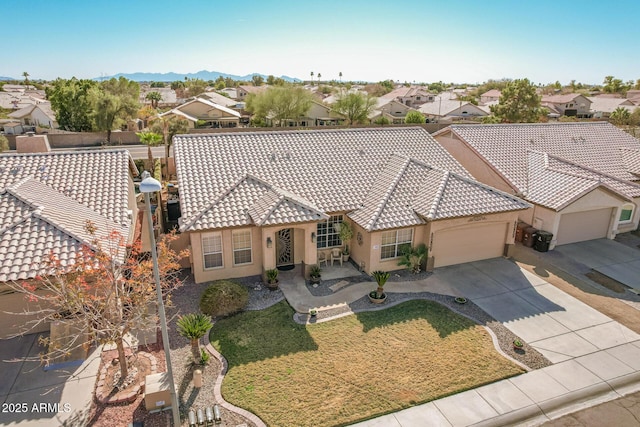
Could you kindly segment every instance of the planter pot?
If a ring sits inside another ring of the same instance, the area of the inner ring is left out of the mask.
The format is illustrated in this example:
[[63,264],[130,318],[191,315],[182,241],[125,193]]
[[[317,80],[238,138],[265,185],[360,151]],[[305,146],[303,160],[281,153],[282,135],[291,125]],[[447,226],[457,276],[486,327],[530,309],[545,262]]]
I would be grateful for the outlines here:
[[523,346],[517,346],[515,345],[513,346],[514,350],[519,351],[524,351],[524,350]]
[[343,262],[348,262],[349,258],[349,254],[343,254],[342,257]]
[[457,303],[460,304],[465,304],[467,303],[467,299],[464,297],[457,297],[453,300]]
[[380,304],[384,303],[387,297],[385,293],[382,294],[382,298],[376,298],[376,292],[374,291],[370,293],[369,292],[368,296],[371,302],[376,304]]
[[321,280],[321,277],[317,277],[311,276],[310,279],[310,283],[313,284],[319,284]]
[[274,281],[276,282],[270,283],[272,282],[267,282],[266,285],[267,288],[271,290],[277,290],[279,287],[279,280]]

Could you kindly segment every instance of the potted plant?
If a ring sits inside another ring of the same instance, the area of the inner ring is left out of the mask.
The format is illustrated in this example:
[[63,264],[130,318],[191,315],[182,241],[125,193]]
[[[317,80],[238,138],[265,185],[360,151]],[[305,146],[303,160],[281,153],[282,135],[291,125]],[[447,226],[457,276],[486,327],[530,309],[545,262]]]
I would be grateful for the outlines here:
[[270,269],[265,271],[266,279],[267,277],[267,282],[266,286],[270,289],[273,290],[278,289],[279,282],[278,277],[279,271],[276,269]]
[[320,267],[316,264],[310,266],[309,272],[310,276],[310,280],[312,284],[316,284],[320,283],[321,279],[321,271]]
[[353,236],[353,231],[350,223],[346,222],[341,222],[339,230],[339,236],[341,240],[345,245],[342,251],[343,258],[343,262],[348,261],[350,253],[349,250],[349,246],[348,241],[349,243]]
[[317,315],[317,309],[313,308],[309,310],[309,315],[312,317],[316,317]]
[[376,281],[378,288],[368,294],[370,301],[374,303],[379,304],[383,303],[386,299],[386,295],[383,288],[386,282],[390,276],[390,273],[385,271],[375,270],[371,274]]
[[463,297],[455,297],[454,301],[459,304],[466,304],[467,302],[467,298]]
[[520,339],[515,339],[513,342],[514,351],[515,350],[523,350],[524,344]]

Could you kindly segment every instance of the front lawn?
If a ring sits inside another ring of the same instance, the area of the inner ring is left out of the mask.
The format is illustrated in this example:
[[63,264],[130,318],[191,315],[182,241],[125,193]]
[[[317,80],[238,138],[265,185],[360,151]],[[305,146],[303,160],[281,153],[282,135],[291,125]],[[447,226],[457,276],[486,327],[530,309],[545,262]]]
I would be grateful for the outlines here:
[[229,370],[222,384],[222,392],[225,399],[256,414],[270,426],[328,426],[343,425],[397,410],[523,373],[522,369],[497,353],[488,334],[482,327],[432,301],[415,300],[381,311],[360,313],[324,323],[304,326],[292,322],[293,311],[284,301],[266,310],[246,312],[216,322],[210,334],[211,343],[229,360]]

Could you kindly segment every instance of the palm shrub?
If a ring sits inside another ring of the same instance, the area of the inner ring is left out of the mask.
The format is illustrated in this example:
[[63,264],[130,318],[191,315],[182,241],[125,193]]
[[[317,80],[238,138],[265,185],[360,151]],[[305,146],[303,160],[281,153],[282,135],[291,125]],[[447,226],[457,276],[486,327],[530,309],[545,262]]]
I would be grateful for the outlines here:
[[210,316],[200,313],[192,313],[179,317],[177,323],[177,329],[180,335],[186,338],[190,339],[192,353],[195,361],[201,360],[200,340],[213,325]]
[[204,313],[213,317],[226,316],[238,312],[247,304],[249,296],[248,290],[242,285],[232,281],[226,280],[223,280],[212,283],[203,293],[200,300],[200,310]]
[[421,244],[412,248],[406,248],[403,252],[399,261],[398,260],[398,265],[405,266],[413,273],[416,274],[421,271],[421,267],[426,259],[428,252],[427,247],[423,244]]
[[371,272],[371,274],[376,281],[378,287],[375,292],[375,298],[379,299],[383,298],[384,290],[384,286],[390,276],[389,272],[378,270]]

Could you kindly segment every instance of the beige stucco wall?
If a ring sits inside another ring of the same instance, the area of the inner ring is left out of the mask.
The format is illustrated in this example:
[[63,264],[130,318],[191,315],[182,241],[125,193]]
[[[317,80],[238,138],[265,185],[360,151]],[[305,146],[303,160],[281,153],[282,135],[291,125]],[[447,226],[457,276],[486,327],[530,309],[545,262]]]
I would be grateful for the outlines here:
[[[219,268],[204,269],[204,262],[201,237],[203,232],[192,232],[189,234],[192,253],[193,269],[194,278],[196,283],[200,283],[229,278],[236,278],[262,274],[262,265],[261,261],[263,256],[262,251],[261,230],[257,227],[244,227],[246,228],[224,229],[220,230],[222,237],[222,245],[223,267]],[[252,247],[252,263],[234,266],[233,261],[232,231],[251,229]]]
[[550,249],[556,247],[558,230],[560,223],[561,215],[567,213],[572,213],[609,208],[614,208],[614,212],[609,229],[608,238],[613,239],[617,233],[631,230],[637,227],[639,215],[636,208],[634,215],[634,220],[631,224],[619,226],[618,220],[622,206],[629,202],[606,190],[601,188],[596,188],[558,212],[548,208],[536,205],[531,211],[531,217],[522,220],[540,229],[553,233],[554,236],[551,242]]
[[[293,251],[294,263],[308,266],[317,262],[317,255],[316,244],[311,241],[311,233],[316,232],[317,226],[315,222],[310,222],[287,226],[255,227],[255,226],[221,230],[223,250],[223,268],[204,269],[204,263],[201,237],[204,232],[190,232],[189,237],[191,248],[191,257],[192,269],[196,283],[198,283],[229,278],[235,278],[263,274],[265,270],[276,268],[276,235],[279,230],[287,228],[293,228]],[[232,231],[250,229],[252,234],[252,263],[237,266],[233,265]],[[267,247],[267,238],[271,239],[272,244],[270,248]]]
[[[0,339],[4,339],[9,338],[13,335],[21,333],[29,333],[44,332],[49,330],[49,322],[44,322],[31,329],[34,321],[38,318],[37,314],[24,315],[15,313],[32,313],[36,311],[40,308],[49,308],[41,306],[39,302],[32,302],[22,293],[15,292],[4,283],[0,283]],[[38,295],[46,295],[43,291],[38,291]]]
[[515,189],[503,178],[481,157],[466,144],[453,136],[448,132],[436,137],[435,139],[473,176],[476,180],[493,187],[511,194],[515,194]]

